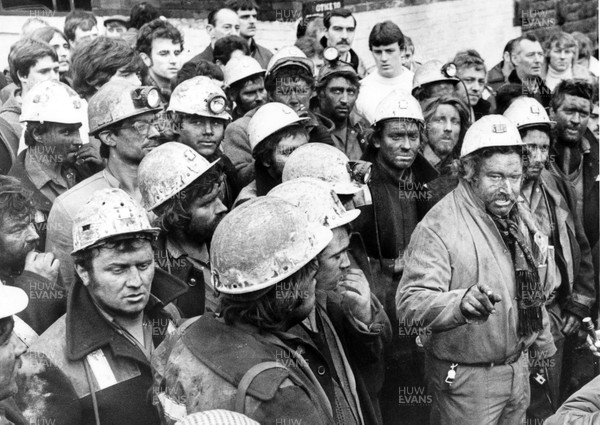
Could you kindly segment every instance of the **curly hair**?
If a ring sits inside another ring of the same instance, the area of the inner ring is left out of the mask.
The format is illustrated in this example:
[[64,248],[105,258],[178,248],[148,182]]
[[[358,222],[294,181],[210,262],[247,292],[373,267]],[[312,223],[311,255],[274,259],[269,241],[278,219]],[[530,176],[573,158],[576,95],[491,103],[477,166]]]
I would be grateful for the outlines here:
[[245,55],[249,55],[249,49],[248,44],[242,37],[235,35],[231,35],[221,38],[215,42],[213,49],[213,53],[214,63],[218,60],[225,66],[229,61],[233,52],[237,50],[241,50]]
[[171,80],[171,89],[174,90],[178,85],[187,80],[197,76],[205,76],[223,82],[224,80],[224,74],[220,67],[213,63],[212,63],[203,59],[197,62],[186,62],[177,73],[176,77]]
[[273,153],[282,139],[293,137],[300,135],[304,135],[308,141],[309,137],[308,132],[302,124],[292,124],[294,125],[287,126],[268,136],[257,145],[254,147],[252,154],[255,159],[257,164],[270,163],[272,162]]
[[575,79],[573,80],[562,80],[556,87],[552,95],[550,106],[552,110],[557,111],[567,95],[583,98],[590,101],[590,110],[591,112],[594,93],[593,85],[582,79]]
[[157,215],[156,224],[166,233],[171,233],[177,230],[184,231],[191,221],[190,208],[194,201],[205,196],[213,191],[216,184],[220,182],[222,173],[218,163],[208,171],[200,176],[184,189],[173,196],[168,200],[154,209],[155,214]]
[[[454,149],[454,152],[460,152],[464,137],[470,125],[470,113],[462,101],[454,96],[442,96],[433,100],[425,105],[423,112],[426,125],[427,125],[437,110],[439,106],[444,105],[453,106],[457,111],[459,115],[461,128],[460,129],[458,141]],[[424,142],[428,144],[428,133],[426,130],[424,136]],[[422,146],[424,146],[423,142]]]
[[182,51],[184,42],[183,36],[178,29],[166,20],[164,19],[158,18],[142,26],[139,30],[135,49],[139,52],[151,56],[152,44],[153,41],[160,38],[172,40],[173,43],[179,43]]
[[520,158],[523,158],[524,153],[522,148],[518,146],[496,146],[480,149],[454,162],[454,167],[453,167],[456,173],[463,179],[470,182],[479,175],[483,160],[491,157],[495,154],[507,154],[514,153],[518,154]]
[[222,294],[220,298],[220,310],[225,323],[230,324],[237,322],[248,323],[256,326],[259,330],[268,332],[279,331],[284,331],[294,311],[300,307],[306,298],[308,288],[311,283],[309,277],[318,269],[318,263],[313,259],[294,274],[272,286],[256,293],[238,295]]

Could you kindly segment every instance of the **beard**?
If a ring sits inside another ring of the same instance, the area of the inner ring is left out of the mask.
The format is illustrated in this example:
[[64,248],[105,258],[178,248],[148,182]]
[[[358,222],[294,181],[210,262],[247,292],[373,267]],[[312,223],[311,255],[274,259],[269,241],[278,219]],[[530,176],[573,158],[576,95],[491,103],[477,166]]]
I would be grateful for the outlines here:
[[196,219],[191,220],[186,228],[185,232],[187,239],[197,240],[201,241],[202,240],[206,241],[211,239],[216,228],[220,222],[224,218],[224,214],[216,216],[211,222],[207,223],[204,221]]

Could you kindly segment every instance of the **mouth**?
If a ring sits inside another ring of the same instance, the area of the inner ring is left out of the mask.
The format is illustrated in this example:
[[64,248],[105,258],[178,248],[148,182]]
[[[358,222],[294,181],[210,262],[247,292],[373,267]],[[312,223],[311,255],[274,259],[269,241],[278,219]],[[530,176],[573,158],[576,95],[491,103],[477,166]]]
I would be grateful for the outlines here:
[[133,303],[137,303],[143,301],[145,295],[143,294],[145,293],[140,293],[138,294],[134,294],[126,296],[125,299],[129,302]]

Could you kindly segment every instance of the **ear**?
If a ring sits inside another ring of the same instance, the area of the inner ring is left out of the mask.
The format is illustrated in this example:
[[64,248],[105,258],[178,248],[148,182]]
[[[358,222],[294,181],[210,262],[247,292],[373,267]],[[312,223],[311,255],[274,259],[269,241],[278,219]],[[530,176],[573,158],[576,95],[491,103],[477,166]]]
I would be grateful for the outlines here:
[[43,140],[42,135],[40,132],[39,128],[34,128],[31,134],[36,143],[40,143],[43,144]]
[[18,70],[17,72],[17,77],[19,80],[21,84],[22,87],[24,83],[25,84],[26,84],[28,80],[28,76],[23,76]]
[[76,264],[75,269],[77,274],[81,279],[84,286],[88,287],[90,283],[90,276],[88,271],[80,265]]
[[373,136],[372,139],[372,143],[375,148],[380,149],[381,147],[381,142],[378,136]]
[[112,147],[116,146],[116,141],[115,136],[113,132],[108,130],[104,130],[98,134],[98,137],[101,141],[103,143],[110,147]]
[[152,65],[152,59],[145,53],[141,52],[140,55],[140,56],[146,67],[150,68]]
[[214,39],[214,26],[210,24],[207,24],[206,29],[207,32],[211,41]]

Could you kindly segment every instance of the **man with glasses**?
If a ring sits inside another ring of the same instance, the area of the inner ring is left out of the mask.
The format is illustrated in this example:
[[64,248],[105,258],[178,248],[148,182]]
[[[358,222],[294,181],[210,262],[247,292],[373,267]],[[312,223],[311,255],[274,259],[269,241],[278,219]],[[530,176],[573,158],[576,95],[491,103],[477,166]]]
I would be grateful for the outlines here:
[[78,184],[57,198],[49,214],[46,247],[61,260],[61,275],[67,288],[71,286],[74,276],[73,262],[70,255],[72,247],[71,225],[77,211],[95,191],[106,188],[120,188],[137,200],[141,202],[137,174],[138,166],[145,155],[158,145],[159,133],[154,125],[157,111],[161,111],[159,94],[156,88],[145,86],[141,87],[124,80],[108,82],[89,101],[88,113],[90,134],[99,138],[102,143],[100,149],[101,156],[106,159],[106,168]]

